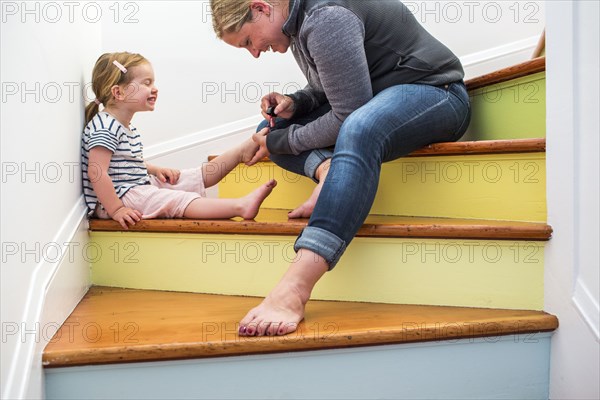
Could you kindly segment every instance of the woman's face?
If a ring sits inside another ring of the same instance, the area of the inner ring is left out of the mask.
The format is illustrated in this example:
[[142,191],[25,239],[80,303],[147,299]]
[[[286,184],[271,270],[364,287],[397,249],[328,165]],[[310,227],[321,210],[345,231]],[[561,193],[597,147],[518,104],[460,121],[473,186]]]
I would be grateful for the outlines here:
[[261,0],[253,0],[250,6],[253,17],[252,20],[244,24],[238,32],[226,33],[223,36],[223,40],[228,44],[235,47],[247,49],[255,58],[259,58],[261,53],[266,52],[270,50],[276,52],[285,53],[290,45],[290,38],[282,32],[282,28],[287,18],[287,7],[280,9],[276,8]]

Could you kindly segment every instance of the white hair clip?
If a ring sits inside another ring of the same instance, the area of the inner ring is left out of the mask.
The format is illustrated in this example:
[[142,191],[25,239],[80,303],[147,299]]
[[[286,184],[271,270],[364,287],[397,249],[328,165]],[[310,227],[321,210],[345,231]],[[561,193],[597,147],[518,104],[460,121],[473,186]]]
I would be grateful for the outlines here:
[[114,59],[113,63],[116,67],[120,69],[124,74],[125,72],[126,74],[127,70],[122,64],[115,60]]

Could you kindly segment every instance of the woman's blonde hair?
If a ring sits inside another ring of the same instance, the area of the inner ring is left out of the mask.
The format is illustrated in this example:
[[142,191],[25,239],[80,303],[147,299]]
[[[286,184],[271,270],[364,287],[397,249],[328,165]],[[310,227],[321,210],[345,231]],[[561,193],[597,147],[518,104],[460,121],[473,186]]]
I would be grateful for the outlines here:
[[[252,12],[250,6],[252,0],[210,0],[212,16],[213,28],[218,38],[222,39],[224,34],[227,33],[238,32],[246,22],[252,21]],[[263,0],[267,3],[272,5],[272,0]]]
[[99,112],[99,103],[106,105],[113,99],[111,88],[115,85],[126,85],[133,79],[133,75],[129,71],[125,73],[117,66],[112,62],[116,61],[127,69],[150,62],[140,54],[124,52],[117,52],[115,53],[106,53],[100,56],[96,62],[92,74],[92,89],[96,98],[87,105],[85,109],[85,125]]

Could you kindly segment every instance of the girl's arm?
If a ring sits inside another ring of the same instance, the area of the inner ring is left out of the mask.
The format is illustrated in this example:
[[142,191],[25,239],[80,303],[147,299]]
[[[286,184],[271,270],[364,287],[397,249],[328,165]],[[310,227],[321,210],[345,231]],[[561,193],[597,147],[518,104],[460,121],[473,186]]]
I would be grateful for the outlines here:
[[149,174],[156,176],[161,182],[165,183],[169,182],[172,186],[178,182],[180,175],[180,171],[176,169],[162,167],[156,166],[147,162],[144,163]]
[[88,176],[98,199],[111,218],[119,222],[124,229],[128,229],[127,224],[134,225],[137,221],[141,220],[142,215],[139,211],[125,207],[122,201],[116,194],[112,180],[108,174],[108,169],[113,152],[109,149],[99,146],[90,149],[89,153]]

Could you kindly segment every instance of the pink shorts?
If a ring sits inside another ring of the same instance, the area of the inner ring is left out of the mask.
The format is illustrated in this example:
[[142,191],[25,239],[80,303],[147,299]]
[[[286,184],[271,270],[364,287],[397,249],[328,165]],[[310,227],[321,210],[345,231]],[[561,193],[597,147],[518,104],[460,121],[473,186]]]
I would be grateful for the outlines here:
[[[161,218],[182,218],[187,207],[195,199],[206,196],[203,180],[201,167],[196,168],[181,170],[180,176],[178,182],[173,185],[161,182],[151,174],[150,179],[151,184],[147,185],[141,185],[130,189],[121,199],[125,206],[140,211],[144,219]],[[106,219],[110,219],[110,217],[103,207],[97,207],[96,214],[99,218]]]

